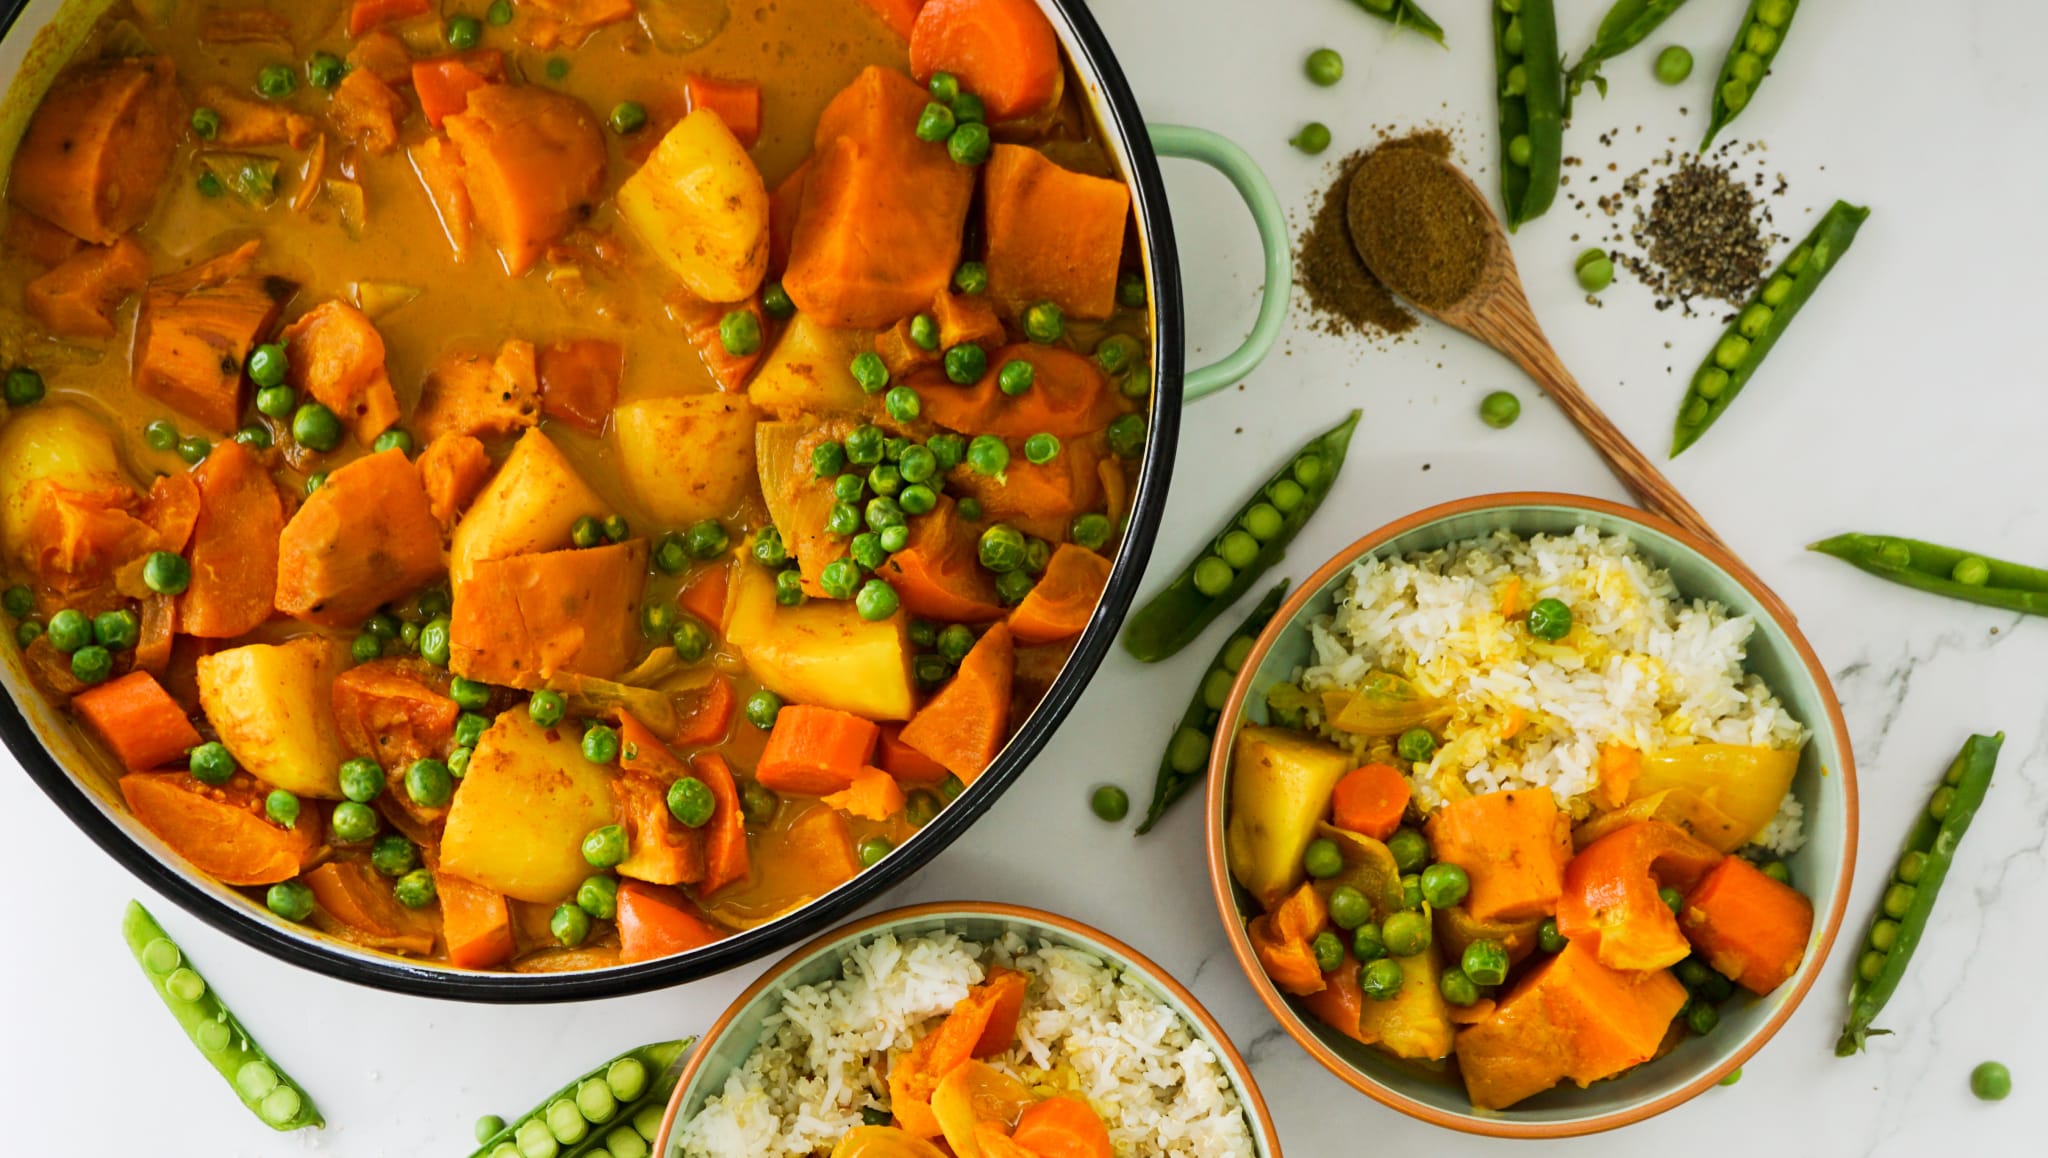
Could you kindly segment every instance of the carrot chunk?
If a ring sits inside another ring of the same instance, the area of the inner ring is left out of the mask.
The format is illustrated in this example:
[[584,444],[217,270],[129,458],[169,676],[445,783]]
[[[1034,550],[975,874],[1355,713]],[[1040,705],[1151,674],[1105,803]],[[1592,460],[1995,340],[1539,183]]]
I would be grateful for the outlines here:
[[332,861],[309,871],[303,878],[319,906],[312,917],[316,926],[336,935],[371,947],[423,956],[433,951],[435,937],[426,915],[400,907],[390,888],[361,863]]
[[1031,117],[1049,109],[1059,95],[1062,80],[1060,50],[1055,29],[1034,0],[929,0],[918,13],[910,39],[911,71],[921,83],[940,71],[958,76],[962,88],[982,98],[992,121]]
[[903,550],[890,555],[879,574],[895,588],[904,608],[913,615],[947,622],[978,623],[998,619],[1005,615],[990,576],[978,563],[976,531],[958,516],[951,498],[942,498],[935,510],[911,523],[911,536]]
[[119,778],[122,796],[136,819],[203,873],[223,883],[238,886],[273,884],[297,875],[321,850],[321,825],[317,811],[305,810],[291,830],[279,827],[264,817],[262,795],[251,778],[239,777],[222,787],[211,787],[181,773],[132,773]]
[[1559,932],[1595,953],[1602,964],[1615,969],[1640,971],[1666,968],[1685,958],[1691,950],[1672,912],[1659,895],[1660,885],[1688,889],[1723,855],[1674,826],[1656,820],[1634,823],[1603,837],[1578,852],[1566,867],[1556,917]]
[[537,424],[542,409],[537,354],[531,342],[512,338],[502,344],[495,357],[457,351],[442,357],[429,372],[412,422],[419,435],[431,441],[449,433],[485,437],[502,436]]
[[481,442],[469,434],[442,434],[431,441],[415,462],[428,500],[429,510],[444,530],[452,529],[460,515],[483,486],[491,470],[491,462]]
[[719,116],[744,148],[751,149],[759,140],[762,124],[762,94],[758,85],[749,82],[727,81],[696,74],[685,76],[684,87],[686,111],[694,111],[700,108],[710,109]]
[[680,608],[697,618],[714,630],[722,620],[732,563],[715,563],[704,568],[691,577],[677,594],[677,602]]
[[387,373],[385,344],[371,320],[358,309],[340,300],[328,300],[287,326],[281,336],[287,348],[289,383],[327,407],[349,425],[357,443],[367,446],[399,419],[401,409]]
[[284,528],[280,539],[275,606],[280,611],[306,621],[331,626],[354,625],[374,613],[379,606],[408,594],[445,572],[438,522],[433,516],[420,474],[400,449],[392,448],[357,460],[332,472],[326,484],[310,495]]
[[1793,976],[1804,959],[1814,920],[1812,901],[1796,890],[1769,877],[1741,857],[1728,856],[1711,869],[1688,894],[1678,917],[1687,937],[1713,968],[1759,995],[1768,994]]
[[1333,792],[1333,822],[1335,826],[1383,841],[1389,838],[1399,826],[1410,799],[1411,789],[1407,779],[1398,770],[1384,764],[1369,764],[1351,771],[1339,780]]
[[1256,918],[1246,927],[1255,955],[1275,985],[1291,995],[1307,996],[1321,991],[1325,984],[1321,971],[1316,964],[1311,942],[1327,923],[1327,909],[1323,898],[1309,882],[1304,882],[1271,912]]
[[621,883],[617,898],[617,922],[621,945],[620,961],[628,963],[652,960],[698,948],[720,939],[720,932],[671,891],[635,881]]
[[908,41],[911,37],[916,19],[926,0],[861,0],[888,27],[899,36]]
[[282,501],[274,483],[255,455],[239,442],[217,443],[196,472],[201,502],[188,553],[191,577],[177,614],[182,632],[204,638],[232,638],[254,629],[271,616],[280,560],[279,540],[285,525]]
[[1015,315],[1036,302],[1050,300],[1073,318],[1106,318],[1112,313],[1129,208],[1129,191],[1124,182],[1065,170],[1033,148],[998,143],[985,169],[984,184],[990,297]]
[[881,726],[876,758],[878,765],[896,779],[899,784],[909,787],[935,787],[943,783],[950,774],[946,767],[901,740],[902,724],[888,723]]
[[23,299],[26,310],[56,336],[107,339],[116,336],[113,312],[127,298],[141,291],[149,281],[149,257],[134,241],[124,236],[110,246],[86,248],[26,284]]
[[380,25],[424,15],[431,10],[431,0],[353,0],[349,11],[348,30],[350,35],[359,37]]
[[971,1060],[1006,992],[983,986],[974,987],[956,1004],[940,1024],[905,1053],[891,1059],[888,1070],[892,1110],[904,1131],[933,1138],[942,1132],[930,1105],[932,1095],[948,1073]]
[[849,787],[822,797],[826,805],[854,816],[873,821],[885,821],[902,812],[907,802],[906,796],[894,778],[884,771],[870,767],[858,772]]
[[959,260],[962,232],[973,191],[973,171],[950,160],[943,145],[918,140],[913,127],[928,98],[923,90],[899,73],[871,66],[828,105],[817,127],[816,147],[791,241],[784,286],[793,301],[812,319],[831,328],[879,329],[925,306],[946,287]]
[[15,206],[7,213],[4,232],[0,232],[0,248],[10,253],[22,255],[45,269],[59,265],[80,251],[85,245],[78,237],[25,209]]
[[145,771],[171,764],[202,741],[185,712],[149,673],[135,670],[122,677],[80,693],[71,700],[72,710],[89,729],[99,736],[122,764],[131,771]]
[[560,341],[539,350],[536,358],[541,412],[593,434],[601,434],[616,404],[624,361],[624,348],[614,341],[588,338]]
[[1448,803],[1431,816],[1426,827],[1438,860],[1464,868],[1472,884],[1466,908],[1477,919],[1540,917],[1552,912],[1563,890],[1563,868],[1570,851],[1564,820],[1547,790],[1492,792]]
[[1000,622],[988,629],[965,657],[951,680],[903,726],[902,741],[928,756],[970,785],[992,762],[1006,737],[1014,657],[1013,641],[1009,628]]
[[871,761],[880,731],[873,722],[840,710],[808,705],[788,705],[779,714],[755,772],[760,784],[777,791],[821,796],[849,789]]
[[246,96],[225,84],[214,82],[201,87],[195,103],[214,110],[220,116],[220,124],[210,144],[221,149],[247,149],[259,146],[288,144],[295,149],[303,149],[310,143],[316,130],[313,121],[278,103]]
[[518,276],[533,266],[547,246],[593,212],[603,193],[607,151],[597,120],[579,100],[547,89],[517,85],[492,85],[470,92],[465,111],[447,117],[443,126],[463,157],[462,175],[479,222],[494,239],[508,274]]
[[981,988],[989,993],[990,1016],[972,1050],[972,1056],[979,1058],[991,1057],[1009,1050],[1016,1042],[1017,1028],[1028,986],[1028,978],[1023,973],[997,965],[991,967]]
[[1027,645],[1041,645],[1073,637],[1085,628],[1099,601],[1111,571],[1111,561],[1094,551],[1068,543],[1057,546],[1040,580],[1010,613],[1007,623],[1018,641]]
[[516,948],[512,931],[509,905],[504,895],[448,873],[436,871],[434,877],[442,918],[442,933],[451,963],[461,968],[486,969],[504,964],[510,960]]
[[423,114],[434,128],[441,128],[445,117],[464,111],[470,93],[492,82],[487,76],[459,55],[413,62],[410,74]]
[[166,56],[103,59],[64,71],[35,108],[13,157],[7,194],[14,203],[89,243],[108,244],[146,222],[170,168],[182,128],[174,66]]
[[713,815],[702,830],[705,835],[706,871],[698,886],[699,896],[708,896],[727,885],[745,880],[751,871],[744,816],[735,778],[723,757],[714,752],[702,752],[690,759],[691,771],[711,789],[716,803]]

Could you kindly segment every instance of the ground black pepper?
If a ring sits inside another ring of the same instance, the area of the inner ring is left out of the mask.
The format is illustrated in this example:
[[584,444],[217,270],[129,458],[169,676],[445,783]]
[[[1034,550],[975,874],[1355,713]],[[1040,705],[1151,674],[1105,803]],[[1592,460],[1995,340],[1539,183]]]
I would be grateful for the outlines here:
[[1647,211],[1639,207],[1631,235],[1646,257],[1624,255],[1623,262],[1660,296],[1688,303],[1696,297],[1715,298],[1735,305],[1747,300],[1761,281],[1769,251],[1769,237],[1763,225],[1756,196],[1736,177],[1733,165],[1724,167],[1700,158],[1687,157],[1658,184]]

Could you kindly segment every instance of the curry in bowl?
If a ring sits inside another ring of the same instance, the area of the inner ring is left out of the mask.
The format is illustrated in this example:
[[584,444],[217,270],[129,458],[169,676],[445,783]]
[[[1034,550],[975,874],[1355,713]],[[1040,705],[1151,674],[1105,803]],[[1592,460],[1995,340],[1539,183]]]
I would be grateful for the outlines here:
[[1051,24],[1030,0],[792,0],[728,8],[721,0],[367,0],[236,5],[125,0],[105,12],[29,118],[9,173],[0,293],[7,410],[0,428],[0,565],[14,666],[85,735],[137,820],[199,872],[354,945],[470,969],[585,970],[683,952],[803,906],[889,854],[982,773],[1049,685],[1094,611],[1120,538],[1151,387],[1148,301],[1130,234],[1130,198],[1072,82]]

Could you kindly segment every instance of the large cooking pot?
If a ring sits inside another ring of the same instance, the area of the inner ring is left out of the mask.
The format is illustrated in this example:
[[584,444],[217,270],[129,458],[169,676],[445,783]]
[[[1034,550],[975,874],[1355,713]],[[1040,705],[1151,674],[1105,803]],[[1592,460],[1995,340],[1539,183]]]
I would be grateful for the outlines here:
[[[695,951],[651,962],[576,973],[528,975],[463,971],[377,953],[281,921],[239,893],[197,875],[132,818],[69,726],[30,685],[18,649],[0,644],[0,679],[8,693],[0,710],[0,739],[57,806],[110,856],[199,918],[230,935],[283,960],[344,980],[416,995],[505,1003],[586,999],[641,991],[707,976],[776,953],[821,932],[917,871],[969,828],[1028,766],[1079,697],[1116,636],[1140,582],[1166,500],[1182,404],[1239,381],[1263,359],[1279,335],[1292,279],[1285,221],[1269,184],[1243,149],[1203,129],[1145,124],[1114,55],[1082,0],[1039,0],[1058,32],[1110,151],[1132,187],[1137,234],[1153,303],[1154,377],[1147,448],[1135,489],[1129,529],[1100,604],[1051,689],[987,770],[963,795],[883,862],[799,910]],[[1266,259],[1263,298],[1254,330],[1239,348],[1215,364],[1186,372],[1183,362],[1183,312],[1174,234],[1159,167],[1160,156],[1197,160],[1221,171],[1245,198],[1259,229]],[[111,0],[0,0],[0,74],[11,78],[0,108],[0,165],[7,163],[40,96]]]

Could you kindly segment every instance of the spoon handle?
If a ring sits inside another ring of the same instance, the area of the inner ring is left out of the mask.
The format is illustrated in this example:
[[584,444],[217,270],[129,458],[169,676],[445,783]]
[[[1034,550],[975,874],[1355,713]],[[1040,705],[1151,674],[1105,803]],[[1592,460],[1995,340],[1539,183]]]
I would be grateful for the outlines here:
[[1683,495],[1583,391],[1544,336],[1532,313],[1525,307],[1490,312],[1489,341],[1520,365],[1546,392],[1600,454],[1620,481],[1645,507],[1725,550],[1727,546]]

